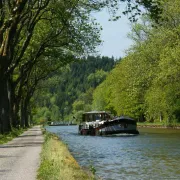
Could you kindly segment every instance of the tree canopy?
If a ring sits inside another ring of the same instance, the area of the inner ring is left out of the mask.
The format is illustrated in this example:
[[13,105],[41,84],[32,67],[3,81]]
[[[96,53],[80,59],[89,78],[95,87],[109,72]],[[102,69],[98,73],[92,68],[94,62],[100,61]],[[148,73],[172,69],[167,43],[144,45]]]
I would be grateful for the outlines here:
[[[119,115],[128,115],[142,121],[146,120],[149,121],[159,121],[168,124],[173,124],[180,121],[180,108],[179,104],[180,100],[179,92],[180,88],[179,75],[180,70],[179,57],[179,30],[180,24],[179,18],[180,2],[177,0],[169,1],[171,0],[162,2],[162,9],[161,20],[158,24],[154,21],[150,20],[148,22],[149,26],[145,26],[144,19],[143,19],[141,24],[135,24],[132,29],[133,31],[130,37],[132,37],[135,43],[129,50],[126,57],[121,61],[117,65],[107,77],[105,81],[97,87],[93,94],[93,106],[97,108],[108,110],[114,110]],[[148,20],[146,16],[146,21]],[[154,28],[151,26],[154,25]]]
[[[6,0],[8,1],[1,0],[0,3],[0,85],[0,128],[2,133],[11,131],[12,126],[15,127],[24,127],[28,127],[29,122],[28,117],[31,113],[30,103],[34,93],[39,87],[42,81],[53,74],[56,71],[60,68],[90,53],[94,52],[96,46],[100,44],[100,25],[91,17],[91,13],[102,9],[103,8],[108,8],[113,21],[119,18],[118,12],[122,2],[127,4],[124,14],[131,13],[130,20],[134,21],[141,12],[141,6],[145,7],[152,18],[157,21],[160,17],[163,1],[145,0],[140,1],[132,0],[108,0],[88,0],[31,0]],[[101,78],[102,72],[97,72],[98,78]],[[90,79],[92,80],[93,75]]]

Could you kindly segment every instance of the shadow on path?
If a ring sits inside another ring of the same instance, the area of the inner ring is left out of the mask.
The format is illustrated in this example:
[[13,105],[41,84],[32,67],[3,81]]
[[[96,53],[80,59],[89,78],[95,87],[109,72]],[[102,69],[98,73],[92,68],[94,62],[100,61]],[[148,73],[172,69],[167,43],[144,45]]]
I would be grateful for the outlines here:
[[20,156],[12,156],[4,155],[0,155],[0,158],[10,158],[15,157],[15,158]]
[[39,141],[35,142],[30,142],[18,143],[6,145],[0,145],[0,148],[15,148],[26,147],[30,147],[28,146],[34,147],[41,146],[43,143],[43,141]]
[[22,138],[30,137],[41,136],[43,135],[40,134],[36,135],[21,135],[15,138],[21,138],[24,137]]

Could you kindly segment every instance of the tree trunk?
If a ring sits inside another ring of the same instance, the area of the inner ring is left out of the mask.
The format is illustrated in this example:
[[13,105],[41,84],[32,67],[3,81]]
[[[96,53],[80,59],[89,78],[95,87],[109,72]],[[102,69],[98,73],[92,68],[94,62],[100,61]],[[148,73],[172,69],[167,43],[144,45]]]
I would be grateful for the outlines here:
[[29,127],[29,122],[28,115],[29,117],[28,106],[28,102],[25,101],[24,107],[25,115],[25,127]]
[[29,127],[28,114],[28,98],[27,98],[23,100],[22,99],[21,108],[21,125],[24,129],[24,127]]
[[5,79],[0,79],[0,120],[1,132],[2,134],[6,132],[10,132],[11,130],[11,124],[9,116],[9,106],[8,89],[8,84],[7,86],[8,80],[4,78]]
[[9,106],[9,116],[11,124],[13,127],[16,127],[15,123],[14,114],[14,104],[15,96],[15,92],[12,80],[13,79],[9,78],[7,88],[8,88],[8,92]]
[[31,127],[33,124],[33,117],[31,113],[29,115],[29,123]]
[[31,97],[29,93],[26,97],[24,105],[25,111],[25,126],[28,127],[30,126],[29,116],[30,114],[30,108],[29,110],[30,105],[30,101]]
[[29,127],[29,117],[28,119],[29,115],[28,112],[29,111],[25,110],[25,127]]
[[21,123],[21,127],[24,128],[25,126],[25,117],[24,104],[24,100],[22,98],[21,103],[21,120],[20,118]]
[[20,124],[20,118],[18,114],[19,112],[20,107],[20,103],[19,100],[15,100],[13,110],[13,124],[12,122],[13,127],[18,128],[19,128]]

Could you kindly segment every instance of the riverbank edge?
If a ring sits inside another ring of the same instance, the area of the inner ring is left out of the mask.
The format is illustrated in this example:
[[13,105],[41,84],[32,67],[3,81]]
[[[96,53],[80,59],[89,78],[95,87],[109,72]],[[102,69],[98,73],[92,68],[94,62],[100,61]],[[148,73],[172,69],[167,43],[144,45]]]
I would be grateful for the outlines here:
[[52,180],[59,179],[80,180],[94,180],[95,178],[92,173],[87,171],[83,170],[74,158],[69,151],[67,146],[59,137],[52,133],[48,132],[43,129],[42,129],[44,137],[44,141],[41,153],[40,155],[41,161],[38,171],[37,179],[40,180],[47,180],[51,179]]
[[171,126],[167,125],[169,126],[163,125],[149,124],[137,124],[137,127],[140,128],[156,128],[169,129],[176,129],[180,130],[180,126],[179,125]]

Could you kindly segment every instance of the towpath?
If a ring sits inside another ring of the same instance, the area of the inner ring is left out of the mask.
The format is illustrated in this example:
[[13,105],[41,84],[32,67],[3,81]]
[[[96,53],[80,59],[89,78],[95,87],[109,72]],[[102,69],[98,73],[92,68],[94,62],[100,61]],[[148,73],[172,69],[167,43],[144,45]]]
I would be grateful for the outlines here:
[[23,133],[23,134],[16,138],[6,144],[0,145],[0,180],[36,180],[37,170],[40,163],[40,154],[42,146],[43,140],[43,136],[41,131],[40,126],[34,126],[34,127]]

